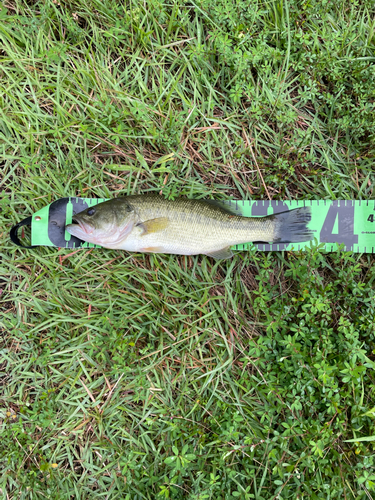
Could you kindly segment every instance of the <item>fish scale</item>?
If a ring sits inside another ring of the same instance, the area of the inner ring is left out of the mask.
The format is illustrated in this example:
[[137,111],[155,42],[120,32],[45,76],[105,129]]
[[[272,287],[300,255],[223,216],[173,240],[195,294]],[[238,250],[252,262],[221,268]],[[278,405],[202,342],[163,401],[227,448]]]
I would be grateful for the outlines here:
[[[141,221],[166,216],[170,222],[167,228],[160,232],[147,235],[135,235],[134,248],[163,246],[165,253],[180,253],[187,250],[186,245],[189,244],[189,253],[202,253],[202,238],[208,252],[224,247],[253,239],[268,241],[272,240],[274,230],[271,221],[267,220],[264,222],[255,218],[251,221],[247,218],[236,216],[232,216],[217,207],[199,201],[179,199],[173,202],[166,200],[155,199],[155,203],[162,203],[155,209],[153,205],[154,201],[144,203],[141,197],[130,200],[140,207],[137,211]],[[129,240],[124,242],[124,250],[129,246]],[[189,239],[187,243],[187,234]]]

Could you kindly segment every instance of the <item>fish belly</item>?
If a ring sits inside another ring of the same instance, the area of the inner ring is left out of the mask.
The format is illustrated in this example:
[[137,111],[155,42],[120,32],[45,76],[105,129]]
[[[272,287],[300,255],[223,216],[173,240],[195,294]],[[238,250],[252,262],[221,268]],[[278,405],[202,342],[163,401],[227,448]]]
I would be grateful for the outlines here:
[[238,228],[222,227],[218,224],[214,222],[203,224],[192,224],[188,227],[181,227],[181,224],[171,221],[167,228],[160,231],[144,234],[141,228],[136,227],[117,248],[133,252],[165,253],[186,255],[209,254],[230,246],[251,241],[258,241],[268,237],[263,241],[269,241],[270,235],[265,233],[254,227],[252,231],[250,227]]

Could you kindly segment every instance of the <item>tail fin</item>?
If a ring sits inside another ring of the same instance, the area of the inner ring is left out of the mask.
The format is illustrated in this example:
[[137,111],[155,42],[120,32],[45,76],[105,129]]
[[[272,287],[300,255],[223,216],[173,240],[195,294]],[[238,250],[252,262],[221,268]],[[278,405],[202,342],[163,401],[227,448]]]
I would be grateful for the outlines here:
[[309,240],[313,239],[313,232],[306,228],[311,218],[311,211],[310,207],[301,207],[289,211],[278,213],[273,215],[276,230],[275,233],[275,238],[273,239],[273,243],[288,243],[309,241]]

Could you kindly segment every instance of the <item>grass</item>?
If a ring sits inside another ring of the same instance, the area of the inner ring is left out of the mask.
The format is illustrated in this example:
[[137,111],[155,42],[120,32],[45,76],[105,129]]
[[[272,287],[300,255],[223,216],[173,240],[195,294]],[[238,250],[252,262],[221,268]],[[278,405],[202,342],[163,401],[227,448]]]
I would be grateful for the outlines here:
[[238,252],[232,260],[218,263],[209,258],[134,254],[104,250],[76,251],[42,248],[23,250],[11,244],[8,234],[11,225],[62,196],[110,197],[139,192],[162,192],[166,197],[184,196],[225,199],[365,199],[374,198],[375,6],[372,0],[353,1],[301,0],[228,2],[222,0],[123,2],[108,0],[5,1],[0,12],[0,137],[1,158],[0,267],[1,386],[0,403],[0,496],[5,499],[250,499],[375,499],[374,453],[375,271],[373,256],[340,252],[328,254],[316,247],[302,254]]

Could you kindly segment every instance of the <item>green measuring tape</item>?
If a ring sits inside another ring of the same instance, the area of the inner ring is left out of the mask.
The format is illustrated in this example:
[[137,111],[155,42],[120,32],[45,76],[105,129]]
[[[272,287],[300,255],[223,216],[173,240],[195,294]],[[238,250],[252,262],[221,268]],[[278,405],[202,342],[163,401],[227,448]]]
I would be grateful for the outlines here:
[[[286,211],[305,206],[311,206],[311,221],[308,226],[313,232],[317,243],[323,243],[325,251],[335,251],[339,245],[344,244],[346,250],[350,250],[357,253],[375,253],[375,201],[335,200],[281,201],[237,201],[229,200],[225,202],[229,206],[235,206],[247,217],[263,216]],[[67,248],[101,248],[97,245],[85,242],[65,232],[65,225],[71,223],[73,215],[107,200],[71,197],[57,200],[14,226],[9,233],[13,242],[20,246],[24,246],[18,238],[18,229],[22,226],[31,224],[31,247],[40,245]],[[266,244],[258,243],[254,245],[261,251],[297,251],[310,246],[310,241],[290,244]],[[234,246],[235,250],[246,250],[253,246],[252,242]]]

